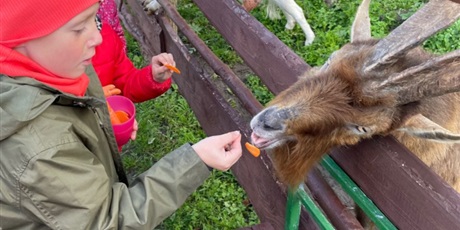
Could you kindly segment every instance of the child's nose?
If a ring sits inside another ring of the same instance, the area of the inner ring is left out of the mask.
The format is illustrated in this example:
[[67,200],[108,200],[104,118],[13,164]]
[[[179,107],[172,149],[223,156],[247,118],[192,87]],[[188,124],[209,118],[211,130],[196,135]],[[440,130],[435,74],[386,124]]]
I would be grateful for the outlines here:
[[103,40],[101,34],[98,30],[96,30],[93,35],[90,41],[89,42],[89,46],[92,47],[93,47],[97,46],[101,44]]

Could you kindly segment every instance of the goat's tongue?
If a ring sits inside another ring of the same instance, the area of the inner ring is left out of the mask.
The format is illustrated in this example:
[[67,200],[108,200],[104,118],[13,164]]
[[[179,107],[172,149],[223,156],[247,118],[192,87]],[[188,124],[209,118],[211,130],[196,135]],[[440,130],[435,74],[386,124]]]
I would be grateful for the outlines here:
[[251,140],[252,144],[256,146],[256,147],[260,147],[263,146],[264,143],[268,142],[268,140],[263,138],[259,136],[253,132],[252,132],[251,136]]

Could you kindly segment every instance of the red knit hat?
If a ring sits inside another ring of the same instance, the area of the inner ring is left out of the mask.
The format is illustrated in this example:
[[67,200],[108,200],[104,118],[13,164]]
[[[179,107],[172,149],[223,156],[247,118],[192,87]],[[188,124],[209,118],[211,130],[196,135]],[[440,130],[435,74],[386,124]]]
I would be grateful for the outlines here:
[[100,0],[0,0],[0,20],[1,24],[0,29],[0,44],[12,48],[24,42],[47,35],[59,28],[80,13],[99,1]]
[[65,76],[57,76],[27,57],[17,52],[13,48],[27,41],[45,36],[53,32],[64,25],[73,18],[100,0],[0,0],[0,74],[4,74],[12,77],[24,76],[32,78],[59,90],[63,92],[81,96],[85,94],[90,79],[84,74],[77,78],[68,78]]

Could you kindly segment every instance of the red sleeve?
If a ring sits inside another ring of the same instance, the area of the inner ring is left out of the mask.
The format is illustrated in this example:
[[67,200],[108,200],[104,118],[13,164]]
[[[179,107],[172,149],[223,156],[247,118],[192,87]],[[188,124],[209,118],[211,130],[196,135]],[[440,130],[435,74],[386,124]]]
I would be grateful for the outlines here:
[[134,102],[140,102],[155,98],[168,90],[171,85],[171,79],[166,80],[165,82],[159,83],[153,80],[152,73],[150,65],[141,69],[137,69],[129,59],[126,54],[123,48],[123,44],[121,40],[110,26],[107,25],[102,27],[101,33],[103,40],[102,44],[96,48],[96,54],[93,58],[92,62],[95,69],[103,86],[110,84],[113,84],[122,91],[123,95],[129,98]]

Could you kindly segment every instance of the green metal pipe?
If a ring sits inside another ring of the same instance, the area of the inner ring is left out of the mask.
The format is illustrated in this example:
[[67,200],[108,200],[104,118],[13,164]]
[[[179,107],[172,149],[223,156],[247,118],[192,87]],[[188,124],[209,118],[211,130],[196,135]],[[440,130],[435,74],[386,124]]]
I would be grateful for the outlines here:
[[326,155],[321,162],[321,164],[335,179],[347,193],[366,214],[376,225],[380,230],[392,230],[397,229],[392,223],[378,208],[364,193],[354,182],[336,163],[330,156]]
[[301,209],[301,204],[297,195],[296,194],[296,189],[289,188],[288,190],[288,194],[286,208],[285,226],[285,230],[296,230],[299,228],[299,224]]
[[297,230],[299,227],[299,222],[301,210],[301,204],[305,207],[312,217],[318,226],[323,230],[331,230],[335,229],[332,225],[327,218],[317,206],[314,202],[305,191],[303,185],[302,185],[295,189],[289,188],[288,190],[288,194],[286,210],[286,215],[285,230]]
[[309,195],[308,196],[302,185],[297,191],[297,194],[296,194],[299,198],[302,204],[312,216],[314,220],[322,230],[331,230],[335,229],[328,219],[326,217],[313,201]]

